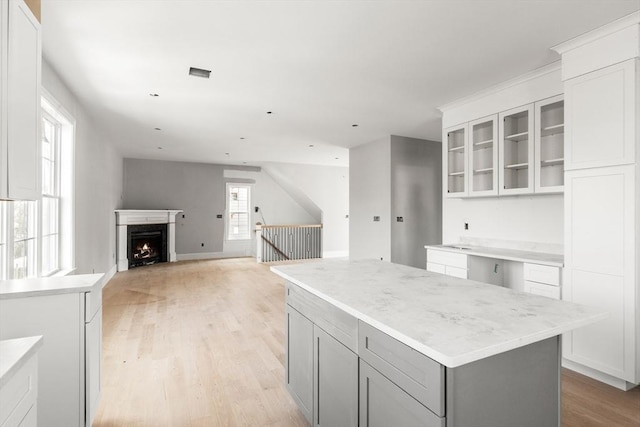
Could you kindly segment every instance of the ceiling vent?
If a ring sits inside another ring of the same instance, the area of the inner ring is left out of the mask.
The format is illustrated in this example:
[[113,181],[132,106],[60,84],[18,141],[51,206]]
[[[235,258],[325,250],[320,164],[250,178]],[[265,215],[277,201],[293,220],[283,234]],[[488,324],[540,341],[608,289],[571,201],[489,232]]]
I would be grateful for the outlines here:
[[207,78],[207,80],[210,76],[211,71],[209,70],[192,67],[190,67],[189,71],[189,75],[198,77]]

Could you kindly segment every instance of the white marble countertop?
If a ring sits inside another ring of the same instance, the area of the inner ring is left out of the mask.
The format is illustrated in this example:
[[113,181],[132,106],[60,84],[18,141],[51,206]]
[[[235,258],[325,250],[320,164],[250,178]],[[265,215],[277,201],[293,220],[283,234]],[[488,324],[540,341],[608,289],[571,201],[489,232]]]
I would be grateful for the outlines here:
[[95,284],[103,280],[104,274],[85,274],[83,275],[74,275],[58,277],[20,279],[12,280],[0,281],[0,299],[22,298],[28,296],[37,296],[86,292],[91,291]]
[[351,261],[347,260],[324,260],[317,262],[272,266],[271,270],[282,277],[377,328],[440,363],[451,368],[459,366],[564,333],[607,317],[608,313],[601,310],[515,291],[505,288],[430,272],[420,269],[374,260]]
[[11,378],[30,358],[43,344],[42,336],[27,337],[5,340],[0,341],[0,388],[2,388]]
[[531,263],[540,264],[559,267],[563,267],[564,263],[564,256],[557,254],[519,250],[504,248],[487,247],[461,244],[457,245],[429,245],[423,246],[427,249],[433,249],[476,256]]

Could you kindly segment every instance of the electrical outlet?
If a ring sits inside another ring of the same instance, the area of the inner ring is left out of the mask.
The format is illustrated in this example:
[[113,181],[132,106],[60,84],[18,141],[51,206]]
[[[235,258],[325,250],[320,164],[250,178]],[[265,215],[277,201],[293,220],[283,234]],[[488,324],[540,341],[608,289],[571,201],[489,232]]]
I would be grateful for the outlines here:
[[216,215],[217,219],[222,219],[223,217],[223,215],[222,214],[218,214]]
[[467,222],[464,223],[464,228],[465,230],[469,230],[469,223]]
[[373,216],[373,221],[375,222],[379,222],[380,220],[380,216]]
[[397,223],[398,222],[403,222],[403,220],[404,222],[403,217],[400,216],[396,218]]
[[204,247],[204,243],[201,243],[201,247]]

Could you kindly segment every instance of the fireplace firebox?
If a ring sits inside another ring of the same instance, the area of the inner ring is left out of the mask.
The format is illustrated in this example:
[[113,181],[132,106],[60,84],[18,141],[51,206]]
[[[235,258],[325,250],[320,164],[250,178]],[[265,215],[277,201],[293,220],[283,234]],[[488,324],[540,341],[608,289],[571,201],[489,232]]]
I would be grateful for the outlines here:
[[130,225],[127,227],[128,243],[128,267],[131,268],[163,262],[167,262],[167,224],[148,224],[146,225]]

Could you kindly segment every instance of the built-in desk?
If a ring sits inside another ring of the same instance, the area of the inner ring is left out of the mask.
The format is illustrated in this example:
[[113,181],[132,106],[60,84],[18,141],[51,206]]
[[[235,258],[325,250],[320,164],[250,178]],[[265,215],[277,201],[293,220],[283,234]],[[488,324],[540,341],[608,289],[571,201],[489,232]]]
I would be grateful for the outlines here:
[[426,245],[427,252],[426,269],[430,271],[457,277],[470,279],[557,299],[561,299],[562,269],[564,262],[564,256],[558,254],[460,244],[461,245]]

